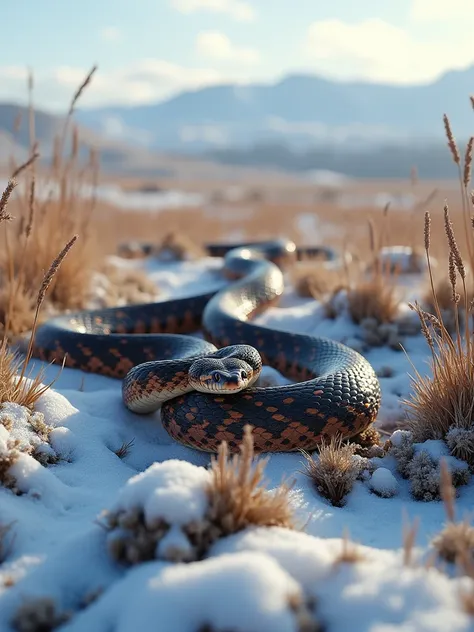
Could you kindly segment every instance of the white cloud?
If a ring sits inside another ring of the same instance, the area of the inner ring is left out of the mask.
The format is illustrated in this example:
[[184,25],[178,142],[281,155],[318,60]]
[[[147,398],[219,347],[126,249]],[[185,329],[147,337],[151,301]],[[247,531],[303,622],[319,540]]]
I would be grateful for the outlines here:
[[222,61],[237,62],[245,64],[252,64],[258,62],[259,58],[259,54],[257,50],[250,48],[237,46],[223,33],[216,31],[208,31],[199,33],[196,39],[196,52],[201,56]]
[[[190,68],[162,60],[150,58],[141,60],[127,66],[108,72],[101,72],[99,68],[80,100],[79,107],[85,105],[135,104],[156,102],[184,89],[192,89],[220,83],[227,79],[239,81],[239,76],[224,75],[211,68]],[[86,76],[88,68],[61,66],[42,72],[34,73],[34,101],[38,107],[65,112],[75,90]],[[27,70],[20,66],[0,66],[0,100],[7,100],[24,103],[27,97],[26,86]]]
[[102,39],[113,42],[113,41],[117,41],[121,39],[122,35],[121,31],[118,27],[114,26],[108,26],[103,28],[100,32]]
[[412,0],[412,4],[410,12],[410,19],[418,21],[440,21],[458,19],[472,19],[472,15],[473,5],[472,0]]
[[310,59],[317,63],[315,70],[343,78],[357,78],[400,83],[410,83],[433,80],[448,69],[463,68],[474,61],[474,51],[469,38],[463,39],[447,31],[444,40],[425,40],[416,38],[407,31],[378,19],[370,19],[354,24],[345,23],[335,19],[317,21],[310,25],[304,46]]
[[171,6],[183,14],[189,14],[201,11],[205,11],[225,14],[238,21],[252,21],[256,18],[256,13],[253,7],[249,3],[242,0],[171,0]]

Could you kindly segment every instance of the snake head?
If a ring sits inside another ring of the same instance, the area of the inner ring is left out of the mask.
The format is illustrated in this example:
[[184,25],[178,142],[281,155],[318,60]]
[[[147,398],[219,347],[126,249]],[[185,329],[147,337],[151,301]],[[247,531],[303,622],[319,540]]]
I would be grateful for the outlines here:
[[191,366],[188,373],[190,385],[197,391],[207,393],[232,394],[236,393],[246,388],[254,382],[254,372],[252,367],[247,363],[239,359],[229,358],[222,360],[215,358],[202,358],[194,362]]

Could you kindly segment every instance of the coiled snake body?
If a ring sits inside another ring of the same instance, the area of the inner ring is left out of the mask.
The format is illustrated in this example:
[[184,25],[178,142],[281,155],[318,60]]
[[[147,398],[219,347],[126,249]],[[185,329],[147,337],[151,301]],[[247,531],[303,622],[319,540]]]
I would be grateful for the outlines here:
[[[174,440],[202,451],[216,452],[221,441],[226,440],[231,452],[236,451],[242,441],[244,424],[252,424],[255,452],[277,452],[315,449],[321,440],[337,434],[349,438],[365,430],[376,418],[382,398],[376,374],[367,360],[357,352],[333,340],[271,329],[251,322],[253,316],[279,300],[284,289],[282,268],[288,260],[300,255],[292,242],[274,241],[238,247],[219,245],[208,245],[209,255],[225,256],[225,269],[232,282],[223,289],[190,297],[141,305],[77,312],[51,319],[38,328],[35,343],[35,355],[44,360],[63,360],[66,353],[66,366],[123,379],[122,395],[125,406],[137,413],[151,413],[161,406],[162,424]],[[298,382],[283,386],[259,387],[254,385],[262,369],[262,361]],[[203,329],[205,340],[186,334]],[[307,249],[310,256],[319,249]]]

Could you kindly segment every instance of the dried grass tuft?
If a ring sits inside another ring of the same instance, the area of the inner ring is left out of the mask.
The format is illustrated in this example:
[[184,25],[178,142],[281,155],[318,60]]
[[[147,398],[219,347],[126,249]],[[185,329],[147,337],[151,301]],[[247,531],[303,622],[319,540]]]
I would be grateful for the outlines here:
[[267,459],[259,459],[254,465],[254,445],[251,425],[245,424],[242,443],[240,447],[240,454],[229,456],[227,443],[223,441],[219,446],[217,458],[212,457],[211,466],[212,479],[208,489],[209,503],[208,518],[221,535],[229,535],[250,526],[277,526],[289,528],[295,528],[289,494],[292,487],[284,483],[273,493],[269,493],[263,485],[263,475]]
[[130,453],[135,441],[134,439],[133,439],[128,442],[124,442],[115,452],[118,458],[123,459],[127,457]]
[[[0,254],[0,325],[15,335],[28,331],[33,323],[35,308],[31,300],[31,289],[39,287],[43,274],[63,245],[75,234],[82,236],[79,244],[53,277],[47,303],[59,310],[80,308],[85,306],[90,290],[93,270],[98,260],[99,250],[91,223],[95,202],[94,188],[97,180],[97,165],[90,160],[86,165],[79,164],[79,142],[77,132],[73,129],[70,156],[64,154],[70,120],[77,100],[94,73],[90,73],[74,96],[62,133],[56,140],[57,151],[52,165],[44,176],[44,188],[59,191],[56,199],[51,195],[44,200],[37,199],[37,178],[35,162],[38,154],[34,137],[34,117],[30,116],[31,156],[27,162],[14,169],[14,173],[0,201],[0,221],[12,218],[5,210],[8,199],[15,204],[15,215],[19,218],[5,229]],[[13,197],[16,181],[20,174],[24,179],[24,191]],[[85,196],[79,192],[85,186],[92,186],[92,194]]]
[[96,285],[101,284],[103,291],[101,297],[93,297],[93,301],[99,301],[101,307],[109,307],[150,302],[156,301],[160,291],[157,286],[144,270],[138,268],[126,269],[119,267],[108,262],[99,267],[100,276],[97,279]]
[[180,231],[179,231],[171,231],[165,235],[156,249],[156,255],[162,259],[169,259],[181,261],[199,258],[204,255],[203,249],[192,239],[185,233]]
[[360,463],[354,458],[355,448],[354,444],[345,444],[340,437],[333,436],[329,442],[323,442],[320,447],[318,457],[316,461],[311,455],[304,451],[302,452],[306,460],[305,467],[305,473],[309,476],[318,492],[335,506],[340,507],[346,503],[346,497],[351,491],[360,472]]
[[[39,319],[40,311],[49,289],[63,262],[76,240],[76,235],[62,249],[49,266],[40,284],[34,305],[32,324],[32,330],[25,358],[21,358],[18,353],[10,350],[8,339],[11,335],[10,324],[15,314],[15,310],[18,306],[16,299],[17,293],[24,297],[22,289],[27,280],[23,277],[15,280],[13,273],[9,278],[10,282],[7,292],[7,304],[4,310],[3,337],[0,343],[0,403],[7,402],[18,403],[31,409],[40,396],[52,386],[54,380],[48,384],[43,384],[46,368],[41,369],[33,378],[31,370],[27,372],[33,353],[34,338]],[[28,294],[28,299],[32,301],[32,296]],[[2,212],[5,216],[5,206]]]
[[401,300],[397,285],[398,269],[391,269],[389,261],[384,264],[381,258],[381,250],[384,244],[383,240],[386,232],[386,226],[388,206],[384,214],[384,224],[379,235],[376,230],[373,221],[368,221],[371,255],[371,261],[365,274],[359,274],[356,279],[351,282],[347,294],[347,305],[350,317],[357,325],[367,319],[373,320],[378,324],[384,324],[393,323],[398,314]]
[[[408,428],[412,431],[415,442],[430,439],[444,439],[451,428],[471,429],[474,421],[474,392],[472,388],[474,381],[474,348],[472,335],[469,329],[471,307],[467,292],[465,266],[456,240],[447,204],[444,209],[445,231],[450,250],[448,272],[455,323],[454,328],[454,339],[445,321],[434,283],[430,260],[429,235],[426,240],[426,254],[432,295],[433,313],[428,313],[416,303],[410,306],[418,315],[422,331],[431,352],[430,366],[432,375],[423,375],[415,369],[415,374],[412,378],[413,395],[405,402],[408,409]],[[430,228],[430,218],[427,212],[425,224],[425,234]],[[461,284],[461,296],[457,290],[457,283],[460,278]],[[464,319],[460,318],[459,309],[464,311]]]
[[329,295],[333,295],[342,289],[347,288],[347,280],[345,274],[340,270],[327,269],[323,266],[313,262],[303,262],[294,266],[291,271],[292,283],[298,295],[307,298],[313,298],[320,301]]

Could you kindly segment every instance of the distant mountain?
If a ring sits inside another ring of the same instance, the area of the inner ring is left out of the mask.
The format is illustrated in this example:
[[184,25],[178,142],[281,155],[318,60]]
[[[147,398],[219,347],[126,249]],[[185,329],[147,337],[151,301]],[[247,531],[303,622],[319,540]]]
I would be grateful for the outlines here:
[[[121,141],[110,138],[81,124],[78,128],[80,144],[80,157],[87,159],[90,147],[94,147],[99,154],[102,170],[118,173],[149,175],[167,175],[168,171],[163,165],[163,160],[158,154],[140,146],[131,146]],[[8,165],[13,156],[17,162],[26,160],[29,155],[30,140],[29,135],[29,113],[26,107],[10,103],[0,103],[0,165]],[[64,125],[64,117],[58,116],[36,109],[33,114],[35,138],[39,146],[40,160],[44,162],[50,161],[54,148],[54,140],[63,133]],[[68,136],[68,140],[65,144],[65,152],[70,150],[71,127]]]
[[155,149],[194,152],[232,148],[242,149],[257,143],[282,142],[291,147],[304,149],[316,145],[344,145],[346,150],[390,144],[406,145],[418,140],[440,139],[443,133],[442,114],[448,112],[457,137],[464,138],[474,133],[474,115],[468,97],[474,91],[474,66],[465,70],[448,72],[432,83],[406,86],[358,82],[334,81],[311,75],[291,75],[274,84],[222,85],[184,92],[168,100],[151,105],[86,109],[77,112],[78,121],[109,137]]
[[[243,167],[226,166],[225,161],[220,164],[208,157],[200,155],[196,157],[159,151],[111,137],[89,128],[83,124],[79,124],[77,128],[79,133],[80,160],[88,160],[90,147],[94,148],[99,155],[101,173],[117,176],[136,176],[140,178],[162,178],[171,182],[175,180],[189,180],[199,182],[207,180],[224,179],[231,180],[240,176],[250,182],[260,177],[255,175],[255,169],[248,170]],[[21,105],[8,103],[0,103],[0,174],[3,178],[10,170],[12,157],[18,165],[30,156],[29,115],[28,109]],[[62,134],[64,127],[64,117],[54,115],[37,109],[34,114],[35,139],[39,142],[40,163],[50,165],[55,139]],[[65,145],[65,153],[71,150],[69,141]],[[293,183],[293,176],[287,175],[286,180]],[[74,116],[73,124],[76,125],[78,117]],[[271,170],[267,175],[272,178]],[[280,180],[284,177],[279,173]],[[174,185],[168,183],[165,187]]]

